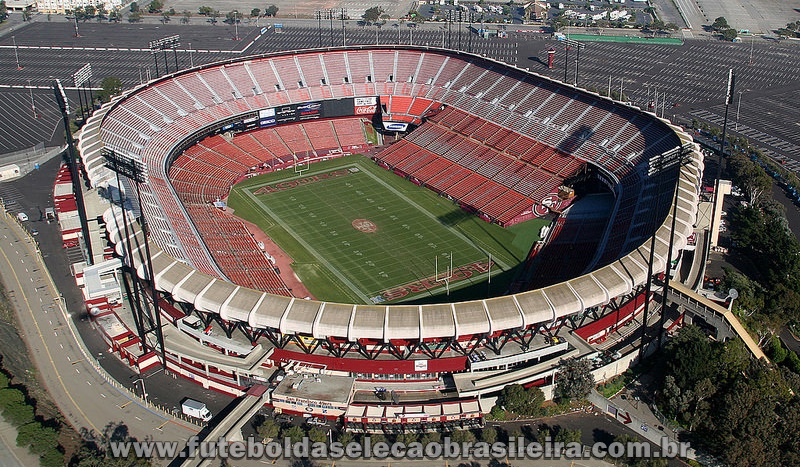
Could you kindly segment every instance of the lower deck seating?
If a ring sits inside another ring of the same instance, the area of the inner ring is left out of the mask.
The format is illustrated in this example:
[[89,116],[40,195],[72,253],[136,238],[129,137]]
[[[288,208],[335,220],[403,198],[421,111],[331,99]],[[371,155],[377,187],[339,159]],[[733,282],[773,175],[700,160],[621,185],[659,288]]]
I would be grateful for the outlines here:
[[281,295],[291,296],[289,289],[277,273],[274,266],[259,248],[256,242],[242,222],[209,205],[187,204],[185,206],[194,224],[222,272],[233,282],[240,285]]
[[[339,151],[370,146],[361,118],[347,118],[294,124],[292,129],[265,128],[228,137],[216,134],[187,149],[173,161],[169,169],[169,180],[217,265],[228,278],[237,284],[284,295],[290,295],[285,285],[242,223],[214,208],[211,203],[226,198],[232,185],[245,174],[271,170],[277,166],[294,163],[294,156],[283,136],[297,137],[291,144],[296,147],[306,143],[312,151]],[[185,238],[189,239],[193,237],[187,225]],[[305,139],[305,143],[298,143],[300,134]],[[174,215],[178,220],[182,215]]]
[[564,180],[580,171],[583,162],[525,136],[508,137],[513,133],[496,125],[488,126],[480,120],[468,117],[466,113],[449,107],[430,118],[404,138],[378,153],[375,157],[392,168],[407,174],[435,191],[442,193],[502,224],[507,224],[550,194],[555,193]]

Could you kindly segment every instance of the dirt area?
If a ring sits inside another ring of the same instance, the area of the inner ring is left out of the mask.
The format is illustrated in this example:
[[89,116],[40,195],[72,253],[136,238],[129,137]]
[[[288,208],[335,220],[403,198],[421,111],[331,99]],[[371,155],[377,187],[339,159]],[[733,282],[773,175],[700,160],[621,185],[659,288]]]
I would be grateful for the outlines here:
[[276,244],[256,225],[237,217],[230,213],[229,215],[242,222],[257,242],[262,242],[265,246],[265,251],[274,257],[277,266],[281,272],[280,276],[295,297],[300,298],[309,297],[313,299],[315,298],[295,274],[292,268],[293,259]]

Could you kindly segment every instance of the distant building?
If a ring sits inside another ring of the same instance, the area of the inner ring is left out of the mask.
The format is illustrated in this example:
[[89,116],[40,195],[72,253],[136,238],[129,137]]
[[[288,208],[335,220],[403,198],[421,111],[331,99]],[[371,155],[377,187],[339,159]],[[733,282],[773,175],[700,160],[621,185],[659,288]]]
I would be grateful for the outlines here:
[[525,19],[530,20],[544,20],[547,16],[547,12],[549,8],[549,4],[545,1],[541,0],[534,0],[534,1],[523,4],[524,15]]
[[6,7],[9,12],[21,12],[26,10],[31,11],[37,11],[37,2],[29,0],[6,0]]
[[[103,1],[95,0],[40,0],[37,2],[32,2],[38,6],[37,11],[44,13],[51,13],[62,14],[80,7],[104,5],[107,11],[121,7],[123,3],[122,0],[107,0]],[[16,3],[26,3],[17,1]]]

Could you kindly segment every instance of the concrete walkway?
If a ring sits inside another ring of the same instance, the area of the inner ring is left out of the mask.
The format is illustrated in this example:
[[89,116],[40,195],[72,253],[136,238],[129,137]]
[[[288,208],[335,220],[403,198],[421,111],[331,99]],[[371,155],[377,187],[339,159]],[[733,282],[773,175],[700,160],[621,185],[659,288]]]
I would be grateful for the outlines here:
[[[677,434],[665,426],[663,430],[658,429],[661,424],[645,402],[641,401],[631,401],[627,399],[616,398],[609,400],[593,389],[587,397],[589,401],[604,412],[609,414],[619,422],[626,425],[633,430],[637,432],[639,436],[653,443],[657,446],[661,446],[663,438],[667,438],[671,441],[677,442]],[[689,448],[687,458],[696,459],[696,454],[694,449]]]

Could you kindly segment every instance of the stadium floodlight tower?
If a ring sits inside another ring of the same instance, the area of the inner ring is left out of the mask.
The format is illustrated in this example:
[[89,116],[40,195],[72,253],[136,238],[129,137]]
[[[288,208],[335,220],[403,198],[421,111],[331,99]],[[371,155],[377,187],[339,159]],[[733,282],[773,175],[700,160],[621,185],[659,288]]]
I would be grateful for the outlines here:
[[67,153],[72,181],[73,189],[76,199],[77,208],[81,227],[81,232],[85,249],[86,262],[90,267],[94,262],[91,241],[83,195],[82,182],[78,168],[78,160],[77,158],[69,120],[70,109],[68,100],[60,80],[56,79],[53,88],[56,100],[62,114],[67,147]]
[[[73,78],[74,84],[78,91],[79,103],[84,121],[92,114],[94,99],[91,87],[92,68],[90,63],[88,63],[80,68],[77,72],[73,74]],[[88,98],[86,95],[86,85],[88,82],[89,94]],[[86,111],[84,114],[84,100],[86,103]],[[81,99],[81,95],[83,92],[83,99]]]
[[158,65],[157,55],[159,51],[164,51],[165,74],[169,74],[167,56],[167,50],[172,49],[174,53],[175,69],[178,72],[177,49],[180,45],[180,35],[175,35],[155,40],[149,42],[149,49],[154,58],[157,77],[160,77]]
[[148,239],[148,226],[142,208],[140,184],[147,183],[147,167],[139,157],[120,153],[108,148],[103,148],[103,155],[106,161],[106,166],[117,174],[117,185],[121,192],[120,176],[124,176],[134,182],[140,213],[140,224],[142,230],[147,274],[152,294],[152,307],[147,307],[147,300],[141,299],[136,288],[138,277],[135,267],[128,224],[125,218],[125,208],[120,195],[125,235],[128,237],[125,242],[128,246],[128,266],[133,270],[131,274],[134,285],[134,294],[137,302],[133,308],[134,319],[140,333],[143,354],[147,352],[149,347],[147,336],[154,335],[158,348],[150,350],[155,350],[162,364],[166,369],[166,362],[164,352],[164,344],[161,319],[159,309],[159,294],[155,284],[152,262]]
[[571,39],[567,38],[564,40],[565,44],[565,62],[564,83],[567,83],[568,75],[568,68],[569,62],[568,58],[569,54],[569,51],[573,46],[576,50],[576,57],[575,74],[574,85],[577,86],[578,84],[578,76],[579,66],[580,50],[585,48],[585,44]]
[[[690,144],[686,144],[651,157],[648,163],[648,178],[656,181],[657,185],[655,206],[660,206],[662,194],[667,190],[664,184],[670,177],[664,177],[664,173],[671,170],[678,170],[677,179],[680,179],[680,171],[685,161],[683,157],[691,152]],[[660,331],[646,342],[648,335],[647,328],[648,317],[652,295],[652,280],[653,282],[656,242],[656,231],[651,237],[644,305],[642,315],[642,323],[639,352],[640,361],[644,357],[653,338],[658,337],[657,346],[660,346],[660,341],[664,333]],[[673,200],[672,221],[667,256],[665,260],[665,280],[662,292],[663,299],[659,323],[663,327],[665,310],[667,305],[667,296],[669,284],[669,276],[671,272],[672,253],[676,211],[678,199],[679,183],[674,185],[675,195]]]

